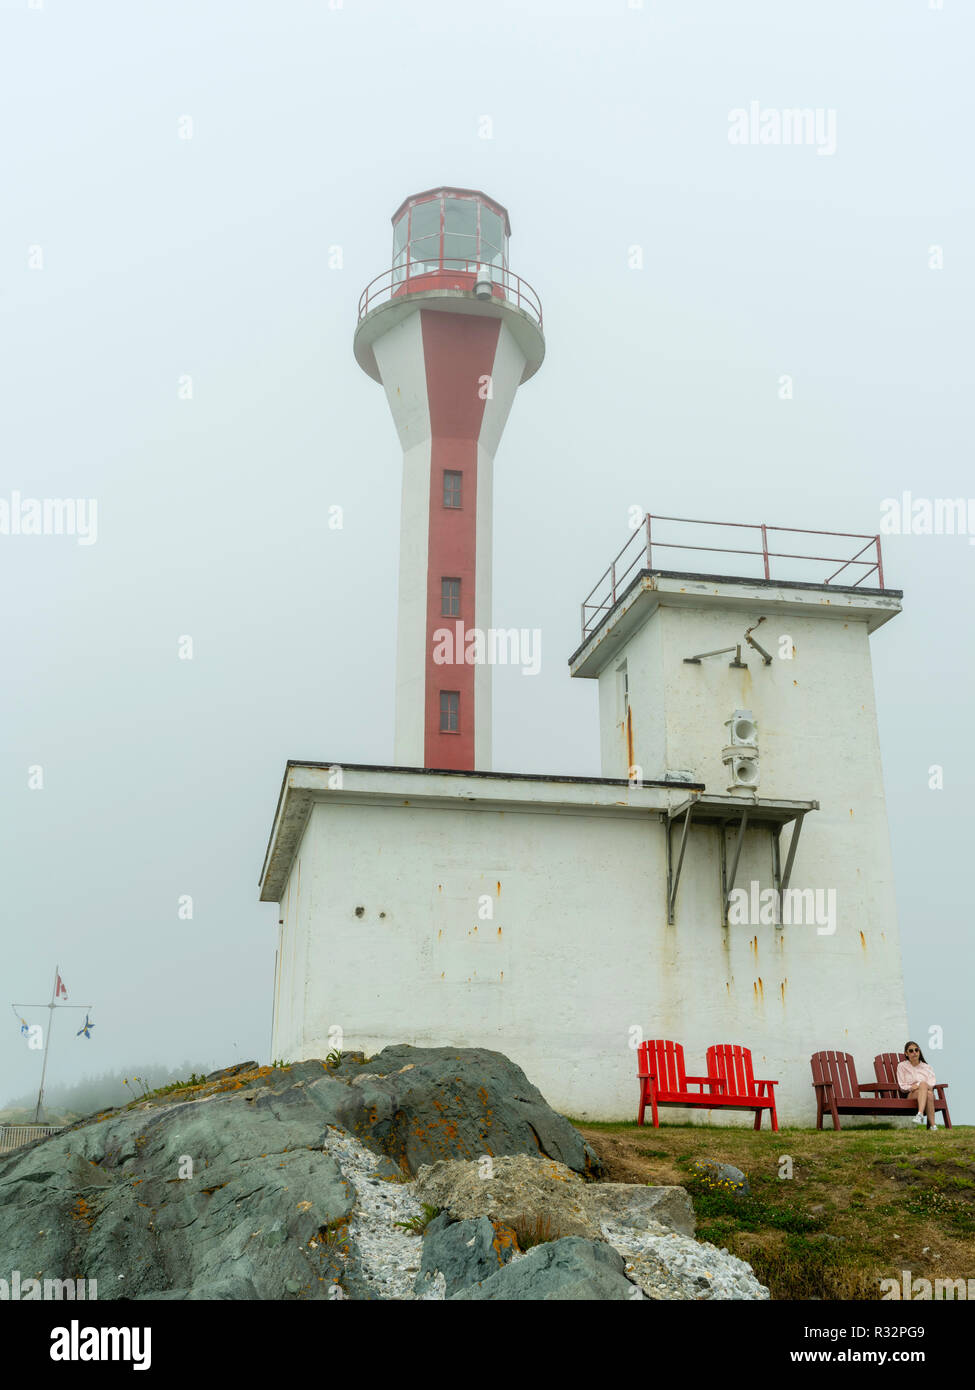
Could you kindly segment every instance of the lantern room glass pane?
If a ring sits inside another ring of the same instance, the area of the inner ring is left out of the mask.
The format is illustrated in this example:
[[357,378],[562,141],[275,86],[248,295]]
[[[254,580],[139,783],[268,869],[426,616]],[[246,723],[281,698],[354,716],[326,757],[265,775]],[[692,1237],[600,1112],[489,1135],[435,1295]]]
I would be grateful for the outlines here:
[[425,237],[419,240],[410,241],[410,274],[415,275],[429,272],[439,267],[440,261],[440,239],[439,235]]
[[456,262],[468,263],[477,260],[477,223],[478,205],[475,199],[446,198],[445,210],[444,260],[456,268]]
[[503,249],[503,227],[501,217],[483,204],[481,208],[480,230],[482,254],[482,259],[489,260]]
[[444,255],[445,263],[454,269],[462,269],[468,265],[473,265],[477,260],[477,244],[476,237],[447,233],[444,238]]
[[[435,260],[439,262],[439,248],[441,204],[439,198],[413,206],[411,216],[410,241],[410,260]],[[425,243],[419,256],[414,249],[415,245],[422,240]],[[428,239],[433,239],[432,247]]]
[[394,226],[393,256],[395,261],[397,255],[405,246],[407,237],[408,223],[408,212],[406,212]]
[[445,230],[450,233],[454,233],[466,236],[476,237],[477,232],[477,220],[478,204],[475,199],[447,198],[445,210]]

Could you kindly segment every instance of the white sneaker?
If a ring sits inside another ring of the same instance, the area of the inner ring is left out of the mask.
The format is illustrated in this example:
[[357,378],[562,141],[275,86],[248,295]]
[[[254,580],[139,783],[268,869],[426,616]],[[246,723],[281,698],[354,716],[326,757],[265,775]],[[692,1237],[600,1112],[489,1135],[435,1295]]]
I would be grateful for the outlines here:
[[926,1115],[919,1113],[914,1117],[914,1124],[919,1125],[926,1124]]

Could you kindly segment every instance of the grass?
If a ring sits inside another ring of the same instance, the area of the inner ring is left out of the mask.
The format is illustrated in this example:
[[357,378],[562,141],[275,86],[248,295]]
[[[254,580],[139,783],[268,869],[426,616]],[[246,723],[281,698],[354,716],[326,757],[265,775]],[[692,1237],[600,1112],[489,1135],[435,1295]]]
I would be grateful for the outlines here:
[[205,1075],[193,1073],[188,1081],[177,1080],[166,1085],[146,1092],[146,1098],[152,1098],[169,1094],[173,1092],[191,1087],[205,1084],[206,1080]]
[[[697,1236],[747,1261],[775,1299],[878,1299],[881,1279],[901,1277],[901,1270],[929,1279],[975,1278],[975,1128],[960,1126],[934,1134],[887,1124],[863,1125],[839,1131],[790,1128],[755,1131],[749,1127],[662,1123],[657,1130],[630,1122],[593,1122],[571,1119],[605,1164],[607,1181],[685,1186],[695,1209]],[[699,1160],[731,1163],[747,1175],[751,1191],[747,1196],[695,1173],[692,1165]]]
[[535,1246],[559,1239],[558,1232],[554,1232],[550,1218],[541,1216],[530,1218],[525,1215],[512,1220],[510,1224],[515,1233],[518,1247],[522,1252],[526,1252]]
[[348,1254],[349,1235],[348,1222],[347,1218],[343,1217],[318,1227],[317,1240],[309,1242],[310,1246],[318,1245],[325,1251],[338,1251],[344,1254]]
[[411,1233],[422,1236],[430,1222],[440,1213],[440,1207],[424,1203],[422,1207],[422,1214],[412,1216],[403,1221],[393,1223],[394,1227],[400,1228]]

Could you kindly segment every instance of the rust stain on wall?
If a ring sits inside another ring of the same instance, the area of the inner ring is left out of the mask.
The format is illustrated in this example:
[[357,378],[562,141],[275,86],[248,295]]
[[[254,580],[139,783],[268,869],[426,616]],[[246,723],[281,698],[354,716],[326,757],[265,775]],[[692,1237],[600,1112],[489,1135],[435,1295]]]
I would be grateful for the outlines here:
[[859,933],[861,945],[862,949],[866,952],[867,946],[865,936],[862,930]]

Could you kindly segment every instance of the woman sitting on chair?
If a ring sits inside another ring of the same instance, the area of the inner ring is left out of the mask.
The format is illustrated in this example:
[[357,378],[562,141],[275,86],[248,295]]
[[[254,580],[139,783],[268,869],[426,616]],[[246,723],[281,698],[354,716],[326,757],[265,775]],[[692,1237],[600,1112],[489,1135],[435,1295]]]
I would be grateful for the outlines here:
[[916,1099],[919,1108],[913,1123],[920,1125],[924,1124],[926,1119],[929,1130],[936,1126],[933,1088],[937,1080],[932,1068],[926,1062],[919,1046],[915,1041],[909,1041],[905,1045],[906,1060],[899,1062],[897,1069],[897,1080],[899,1088],[911,1099]]

